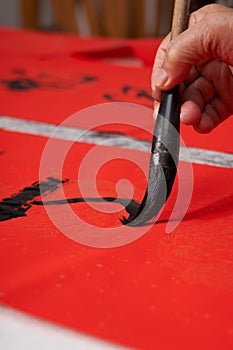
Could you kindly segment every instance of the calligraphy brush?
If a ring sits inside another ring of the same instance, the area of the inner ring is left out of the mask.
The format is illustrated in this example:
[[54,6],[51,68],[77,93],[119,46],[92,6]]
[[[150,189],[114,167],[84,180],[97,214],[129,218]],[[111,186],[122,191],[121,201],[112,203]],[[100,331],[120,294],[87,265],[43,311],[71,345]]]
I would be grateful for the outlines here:
[[[151,219],[157,215],[171,193],[176,174],[179,155],[180,139],[179,135],[180,121],[180,102],[179,85],[172,89],[163,92],[162,98],[155,125],[152,143],[150,162],[149,175],[147,189],[144,197],[141,203],[136,210],[130,212],[129,218],[123,217],[121,221],[124,224],[128,224],[131,226],[139,226],[148,223]],[[171,35],[171,40],[173,39],[187,28],[191,0],[175,0],[173,15]]]

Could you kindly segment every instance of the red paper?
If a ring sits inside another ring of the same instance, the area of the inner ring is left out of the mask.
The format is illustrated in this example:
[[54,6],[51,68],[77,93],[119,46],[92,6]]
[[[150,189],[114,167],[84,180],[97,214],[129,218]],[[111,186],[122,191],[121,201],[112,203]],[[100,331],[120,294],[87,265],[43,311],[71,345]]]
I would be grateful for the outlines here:
[[[55,205],[40,205],[41,196],[31,199],[24,216],[1,222],[0,247],[0,298],[3,303],[44,319],[127,346],[140,349],[193,349],[230,350],[233,346],[232,305],[233,269],[232,169],[194,164],[194,188],[190,205],[184,219],[170,235],[165,232],[179,189],[177,178],[172,193],[156,225],[146,227],[146,233],[132,243],[115,248],[94,248],[75,242],[55,227],[47,212],[48,206],[64,225],[70,224],[65,214],[69,208],[88,225],[96,226],[99,232],[107,232],[108,227],[122,227],[119,218],[127,213],[120,204],[96,203],[94,209],[90,203],[57,204],[63,197],[62,189],[67,199],[82,198],[79,185],[83,185],[89,197],[97,197],[92,185],[94,180],[100,197],[117,197],[117,182],[124,177],[134,186],[134,199],[141,200],[146,187],[146,177],[132,160],[141,159],[149,166],[149,154],[145,152],[75,142],[66,157],[61,174],[57,170],[60,154],[69,141],[57,140],[57,146],[44,174],[59,180],[70,179],[44,195],[46,201],[57,201]],[[102,94],[107,92],[124,101],[148,105],[151,100],[135,96],[137,89],[149,91],[148,83],[150,67],[134,68],[115,66],[93,59],[68,55],[73,52],[76,39],[81,51],[97,49],[99,44],[98,39],[87,41],[67,36],[8,31],[2,31],[3,43],[2,49],[1,96],[1,115],[58,124],[71,114],[87,106],[106,101]],[[44,137],[5,131],[1,131],[1,199],[10,198],[40,179],[40,162],[48,139]],[[210,135],[198,136],[188,128],[184,128],[183,135],[187,145],[232,152],[232,121],[229,120]],[[96,178],[92,180],[92,163],[85,178],[78,184],[77,175],[87,156],[93,150],[98,150],[98,155],[121,154],[118,158],[105,163],[99,168]],[[5,82],[22,73],[38,81],[38,74],[45,73],[42,86],[25,90],[9,90]],[[150,135],[122,124],[108,126],[108,131],[120,131],[134,137],[149,139]],[[81,83],[80,79],[88,74],[98,76],[98,81]],[[153,129],[153,122],[148,114],[143,126]],[[100,40],[105,51],[116,42]],[[133,87],[126,94],[118,93],[126,83]],[[137,53],[137,43],[122,43]],[[181,173],[183,184],[189,184],[190,180]],[[59,88],[47,84],[59,80]],[[88,229],[82,232],[84,239],[89,233]],[[180,169],[184,169],[187,163],[180,162]],[[119,193],[127,197],[131,190]],[[39,45],[32,45],[37,37]],[[15,56],[16,52],[20,55],[16,63]],[[7,42],[18,43],[11,47]],[[105,213],[108,208],[115,213]]]

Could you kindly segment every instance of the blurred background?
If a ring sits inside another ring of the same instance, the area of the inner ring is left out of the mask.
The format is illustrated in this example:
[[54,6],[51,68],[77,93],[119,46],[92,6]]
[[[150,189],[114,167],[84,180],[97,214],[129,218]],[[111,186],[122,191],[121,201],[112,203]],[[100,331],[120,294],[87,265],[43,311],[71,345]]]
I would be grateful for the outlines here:
[[[0,0],[0,26],[34,29],[63,31],[69,33],[76,33],[85,36],[95,35],[99,36],[122,37],[134,37],[163,36],[169,31],[171,20],[173,4],[173,0]],[[233,0],[220,0],[218,1],[192,0],[192,11],[209,3],[218,2],[233,7]]]

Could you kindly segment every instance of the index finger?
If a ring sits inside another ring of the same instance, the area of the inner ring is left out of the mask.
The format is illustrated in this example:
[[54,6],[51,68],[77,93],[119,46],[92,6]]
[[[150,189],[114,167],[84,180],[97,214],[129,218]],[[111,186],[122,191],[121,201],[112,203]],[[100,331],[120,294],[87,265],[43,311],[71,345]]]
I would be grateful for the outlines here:
[[154,80],[156,73],[157,70],[162,67],[165,57],[168,44],[170,43],[170,37],[171,33],[169,33],[163,40],[160,45],[157,51],[155,58],[152,72],[151,81],[152,95],[155,100],[160,101],[161,99],[161,90],[156,87],[154,83]]

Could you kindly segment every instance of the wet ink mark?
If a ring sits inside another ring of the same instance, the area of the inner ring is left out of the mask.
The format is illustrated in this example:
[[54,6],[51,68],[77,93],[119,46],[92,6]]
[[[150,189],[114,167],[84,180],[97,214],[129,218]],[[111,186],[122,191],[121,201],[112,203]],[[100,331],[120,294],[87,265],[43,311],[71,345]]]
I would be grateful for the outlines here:
[[125,85],[120,88],[119,94],[118,92],[111,93],[107,92],[103,94],[103,98],[109,101],[111,101],[115,102],[124,100],[125,102],[125,98],[127,98],[127,102],[136,102],[134,101],[140,99],[148,101],[144,102],[143,105],[151,107],[151,106],[152,105],[147,103],[149,101],[153,101],[153,97],[150,94],[146,89],[139,88],[137,87],[133,87],[129,85]]
[[61,77],[55,76],[54,75],[42,72],[39,73],[32,77],[25,69],[18,68],[14,68],[10,73],[11,77],[7,79],[0,80],[1,83],[8,89],[12,91],[22,91],[26,92],[35,89],[74,89],[77,85],[82,84],[91,83],[97,81],[99,77],[90,75],[85,75],[78,73],[76,78],[69,79],[65,79]]
[[15,194],[8,198],[4,198],[0,203],[0,221],[8,220],[19,217],[26,216],[26,211],[31,208],[33,200],[38,196],[42,194],[49,193],[54,191],[58,189],[61,184],[66,182],[69,180],[59,180],[52,177],[48,177],[46,181],[40,182],[34,182],[31,186],[23,188],[19,193]]
[[83,83],[87,83],[96,81],[99,79],[95,76],[83,76],[80,82]]
[[131,91],[132,87],[128,85],[125,86],[124,85],[121,89],[121,90],[123,94],[127,94],[130,89]]
[[33,201],[32,204],[35,205],[63,205],[69,203],[69,204],[78,203],[82,203],[86,202],[93,203],[98,203],[109,202],[109,203],[113,202],[121,204],[129,214],[134,213],[136,213],[139,207],[139,203],[132,199],[129,203],[129,200],[125,198],[107,197],[94,198],[92,197],[87,197],[85,198],[71,198],[63,200],[43,201]]
[[[70,204],[79,203],[102,203],[107,202],[111,203],[113,202],[121,204],[129,215],[136,215],[141,204],[133,199],[129,200],[125,198],[107,197],[95,198],[91,197],[87,197],[85,198],[71,198],[63,200],[40,201],[34,201],[30,204],[35,205],[43,206],[54,205],[64,205],[68,203]],[[138,226],[150,226],[155,224],[155,221],[149,221],[151,222],[147,222],[137,225]],[[156,222],[159,223],[163,223],[167,222],[167,219],[161,219]],[[122,220],[120,220],[123,225],[125,225]]]
[[103,96],[104,99],[111,100],[112,101],[113,100],[113,96],[111,94],[105,93]]
[[14,79],[10,81],[5,81],[5,84],[8,89],[13,90],[29,90],[37,88],[41,87],[40,86],[40,85],[37,81],[30,79],[26,78],[22,78],[20,79]]
[[136,96],[139,98],[142,97],[151,101],[153,101],[153,97],[145,90],[140,90],[137,94]]
[[47,181],[39,182],[34,182],[30,187],[26,187],[17,194],[15,194],[8,198],[4,198],[0,203],[0,221],[4,221],[9,220],[15,218],[23,217],[27,216],[26,213],[32,206],[61,205],[76,203],[90,202],[94,203],[113,202],[121,204],[129,214],[136,213],[139,207],[139,203],[132,199],[131,201],[125,198],[106,197],[94,198],[71,198],[63,200],[53,200],[49,201],[35,200],[35,198],[43,194],[46,194],[54,191],[58,189],[60,185],[69,181],[68,179],[64,180],[60,180],[52,177],[48,177]]
[[153,99],[152,97],[147,90],[143,89],[140,88],[140,89],[133,87],[129,85],[126,85],[122,87],[121,90],[123,94],[127,94],[130,90],[131,91],[135,94],[135,97],[140,98],[141,98],[141,97],[152,101]]

